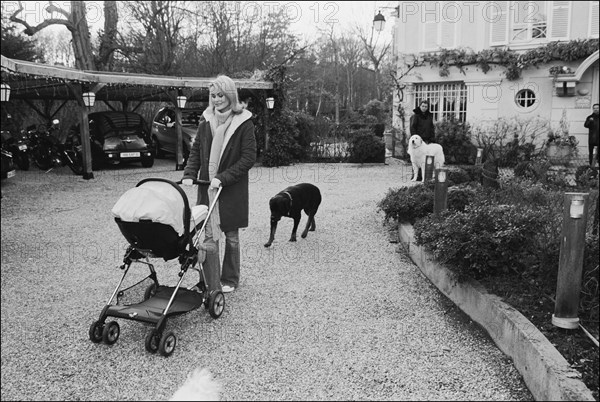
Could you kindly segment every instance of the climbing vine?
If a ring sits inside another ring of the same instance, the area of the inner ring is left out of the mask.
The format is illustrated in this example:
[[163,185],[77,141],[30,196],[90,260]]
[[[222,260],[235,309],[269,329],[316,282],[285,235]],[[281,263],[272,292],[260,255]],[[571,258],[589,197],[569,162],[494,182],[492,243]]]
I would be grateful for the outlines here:
[[540,64],[556,61],[569,62],[584,59],[599,49],[599,39],[580,39],[567,42],[551,42],[544,46],[529,50],[521,55],[509,48],[493,49],[486,49],[476,52],[468,48],[450,49],[441,49],[437,52],[423,55],[423,60],[433,67],[438,67],[440,76],[445,77],[449,75],[449,68],[453,66],[458,68],[461,73],[466,74],[464,67],[470,65],[478,66],[485,74],[495,65],[506,67],[506,76],[508,80],[520,79],[522,70],[531,67],[536,67]]

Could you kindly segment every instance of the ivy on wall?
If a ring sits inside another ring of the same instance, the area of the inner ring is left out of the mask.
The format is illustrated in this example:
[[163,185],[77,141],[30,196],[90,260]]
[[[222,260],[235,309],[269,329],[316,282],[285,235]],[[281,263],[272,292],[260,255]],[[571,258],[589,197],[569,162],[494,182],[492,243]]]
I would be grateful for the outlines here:
[[475,65],[486,74],[495,64],[506,68],[506,76],[508,80],[520,79],[522,70],[532,67],[536,67],[540,64],[556,61],[568,62],[585,59],[599,49],[599,39],[580,39],[566,42],[551,42],[544,46],[529,50],[522,54],[508,48],[492,49],[486,49],[476,52],[468,48],[450,49],[441,49],[436,52],[422,55],[422,60],[428,63],[433,67],[438,67],[440,76],[445,77],[449,75],[449,68],[453,66],[458,68],[460,72],[466,75],[464,67],[470,65]]

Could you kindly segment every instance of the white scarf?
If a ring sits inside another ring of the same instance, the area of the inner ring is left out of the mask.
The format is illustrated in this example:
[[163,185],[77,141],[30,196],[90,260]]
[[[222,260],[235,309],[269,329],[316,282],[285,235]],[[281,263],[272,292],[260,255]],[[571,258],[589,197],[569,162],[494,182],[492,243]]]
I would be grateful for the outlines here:
[[[213,136],[210,152],[209,164],[208,168],[209,180],[213,179],[217,173],[224,146],[226,145],[224,141],[227,130],[231,123],[233,118],[231,109],[223,113],[220,112],[215,109],[214,114],[209,120],[210,125]],[[211,220],[212,236],[215,241],[219,241],[223,234],[220,225],[219,203],[217,199],[211,215]],[[217,193],[218,189],[208,188],[209,205],[212,205]]]

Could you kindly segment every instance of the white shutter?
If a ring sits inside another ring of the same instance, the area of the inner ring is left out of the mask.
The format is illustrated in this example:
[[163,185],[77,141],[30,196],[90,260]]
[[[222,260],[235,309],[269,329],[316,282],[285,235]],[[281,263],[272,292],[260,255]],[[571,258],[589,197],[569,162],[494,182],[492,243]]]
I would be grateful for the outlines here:
[[599,38],[599,28],[600,22],[599,13],[600,3],[596,1],[590,1],[590,22],[588,34],[589,38]]
[[569,39],[571,5],[571,1],[552,1],[551,3],[549,23],[549,40],[565,40]]
[[439,25],[436,19],[436,15],[429,14],[425,13],[425,21],[423,25],[423,50],[427,51],[434,50],[438,50],[439,44],[438,39]]
[[487,2],[488,5],[485,17],[489,18],[490,24],[490,46],[504,45],[508,44],[508,32],[509,14],[508,1]]
[[442,48],[454,48],[456,45],[456,35],[457,27],[460,25],[457,20],[459,16],[457,14],[457,9],[455,6],[451,6],[445,7],[448,2],[444,2],[441,23],[441,34],[440,43]]

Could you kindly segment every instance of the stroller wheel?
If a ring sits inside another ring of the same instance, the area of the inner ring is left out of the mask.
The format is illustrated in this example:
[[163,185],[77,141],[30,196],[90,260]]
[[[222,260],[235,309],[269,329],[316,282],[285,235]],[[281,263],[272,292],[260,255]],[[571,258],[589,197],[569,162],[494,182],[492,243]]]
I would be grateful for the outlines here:
[[111,345],[115,343],[118,339],[120,334],[120,326],[116,321],[112,321],[106,325],[103,330],[102,335],[102,339],[106,344]]
[[144,301],[148,300],[156,294],[157,287],[156,283],[153,283],[147,287],[144,294]]
[[225,303],[225,299],[224,294],[220,291],[215,291],[210,294],[208,301],[209,305],[208,309],[210,315],[214,318],[219,318],[224,310]]
[[89,337],[91,341],[95,343],[99,343],[102,341],[103,337],[103,333],[104,325],[102,322],[98,321],[94,321],[91,325],[89,331]]
[[159,349],[160,335],[156,330],[150,330],[152,331],[148,332],[145,338],[145,347],[148,352],[152,353],[156,353]]
[[175,348],[176,344],[176,338],[173,332],[169,332],[161,338],[159,345],[159,350],[160,354],[166,357],[170,356],[173,352]]

